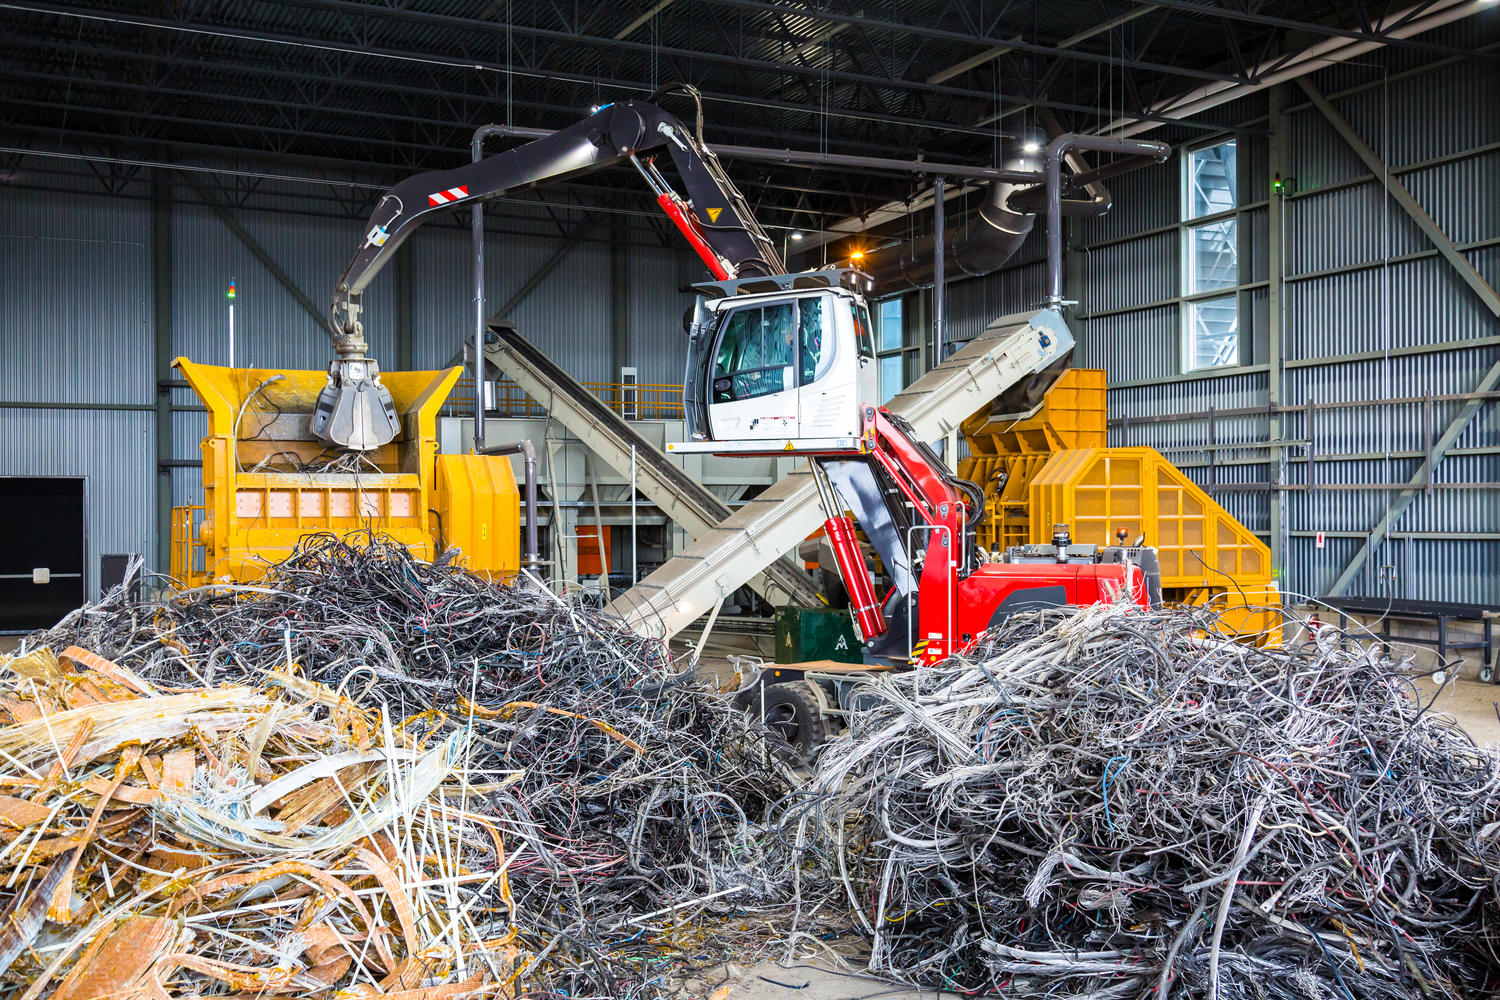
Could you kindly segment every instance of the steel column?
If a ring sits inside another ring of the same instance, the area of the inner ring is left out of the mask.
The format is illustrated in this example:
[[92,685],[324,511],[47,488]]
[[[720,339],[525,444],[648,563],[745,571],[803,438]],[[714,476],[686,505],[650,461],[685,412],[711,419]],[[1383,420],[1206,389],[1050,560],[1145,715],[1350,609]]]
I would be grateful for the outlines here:
[[[1285,209],[1284,196],[1279,192],[1273,192],[1268,205],[1268,322],[1267,345],[1269,423],[1268,437],[1277,443],[1283,438],[1283,422],[1277,409],[1282,401],[1284,258],[1283,253]],[[1271,551],[1273,573],[1279,572],[1285,565],[1287,543],[1287,492],[1278,488],[1286,482],[1286,455],[1279,443],[1270,448],[1269,478],[1274,489],[1268,500],[1269,547]],[[1284,110],[1284,88],[1278,85],[1268,91],[1268,169],[1274,177],[1279,177],[1282,169],[1283,147],[1282,142],[1286,121]]]
[[152,172],[151,203],[151,263],[153,286],[153,336],[156,385],[155,408],[156,508],[155,528],[156,532],[155,561],[157,572],[168,573],[171,564],[172,468],[171,463],[173,446],[171,391],[168,385],[172,377],[172,274],[173,266],[171,214],[172,206],[171,180],[168,171],[157,169]]
[[943,361],[944,326],[946,313],[945,290],[946,283],[944,255],[945,251],[945,179],[939,175],[934,181],[934,229],[933,260],[934,270],[932,335],[934,347],[931,365],[935,367]]

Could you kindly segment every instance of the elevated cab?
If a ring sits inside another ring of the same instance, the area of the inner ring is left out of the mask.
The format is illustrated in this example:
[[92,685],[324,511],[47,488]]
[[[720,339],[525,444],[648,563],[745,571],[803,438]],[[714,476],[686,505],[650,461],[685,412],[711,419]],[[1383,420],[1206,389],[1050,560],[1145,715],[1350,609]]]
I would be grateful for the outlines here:
[[873,336],[868,309],[858,288],[868,279],[855,270],[835,270],[696,285],[701,297],[694,311],[684,393],[689,440],[668,445],[670,451],[756,454],[815,453],[858,448],[862,405],[876,405],[878,388]]

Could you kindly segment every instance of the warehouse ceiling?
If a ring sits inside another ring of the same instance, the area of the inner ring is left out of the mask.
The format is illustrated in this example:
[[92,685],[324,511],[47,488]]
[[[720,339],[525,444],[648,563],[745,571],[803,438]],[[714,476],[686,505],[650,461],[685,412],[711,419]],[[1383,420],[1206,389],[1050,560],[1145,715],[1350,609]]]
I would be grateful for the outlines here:
[[[450,166],[465,157],[472,128],[486,122],[560,128],[607,101],[645,97],[665,82],[690,81],[703,93],[709,141],[987,165],[1054,126],[1081,131],[1132,121],[1179,124],[1171,108],[1189,91],[1261,81],[1280,62],[1318,43],[1372,40],[1427,59],[1475,55],[1422,37],[1399,40],[1405,4],[1292,0],[1216,4],[1201,0],[1056,0],[1047,4],[964,0],[819,0],[666,0],[604,3],[521,0],[394,0],[388,3],[311,0],[49,3],[0,3],[0,27],[9,53],[0,74],[0,140],[5,148],[80,154],[105,183],[122,183],[143,164],[169,162],[225,168],[198,178],[236,197],[268,175],[360,179],[366,186],[345,186],[334,210],[363,215],[383,185],[417,170]],[[740,162],[730,168],[770,228],[815,230],[909,197],[923,182],[909,176]],[[631,180],[603,175],[538,197],[556,209],[643,207]],[[1417,3],[1413,17],[1452,3]],[[686,117],[691,107],[674,97],[667,105]]]

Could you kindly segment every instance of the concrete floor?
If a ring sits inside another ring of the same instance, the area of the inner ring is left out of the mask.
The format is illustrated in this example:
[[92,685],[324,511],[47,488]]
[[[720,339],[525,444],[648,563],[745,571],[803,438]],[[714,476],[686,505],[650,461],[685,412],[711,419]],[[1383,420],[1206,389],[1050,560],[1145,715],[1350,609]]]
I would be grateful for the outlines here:
[[878,997],[887,1000],[932,1000],[936,998],[957,998],[958,995],[893,984],[855,970],[842,971],[821,960],[800,960],[785,966],[767,961],[727,980],[728,992],[723,996],[714,995],[714,1000],[871,1000]]

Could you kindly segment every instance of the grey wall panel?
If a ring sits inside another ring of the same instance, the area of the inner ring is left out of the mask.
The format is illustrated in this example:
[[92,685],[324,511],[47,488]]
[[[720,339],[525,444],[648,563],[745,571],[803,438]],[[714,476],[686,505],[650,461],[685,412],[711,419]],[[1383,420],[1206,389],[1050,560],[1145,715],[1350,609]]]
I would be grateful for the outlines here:
[[[1500,356],[1495,348],[1478,348],[1293,369],[1286,372],[1286,404],[1295,406],[1312,398],[1318,403],[1465,393],[1471,391]],[[1318,450],[1323,454],[1354,454],[1422,449],[1424,438],[1423,408],[1418,404],[1319,409],[1313,417]],[[1496,403],[1485,404],[1455,441],[1456,448],[1488,447],[1496,444]],[[1434,432],[1439,435],[1462,403],[1456,401],[1434,403]],[[1288,413],[1288,433],[1304,439],[1307,433],[1305,413]]]
[[[1296,190],[1304,193],[1311,192],[1363,176],[1367,171],[1357,155],[1342,139],[1330,123],[1314,108],[1309,106],[1287,115],[1286,178],[1295,178]],[[1301,91],[1291,90],[1290,95],[1294,102]]]
[[1088,252],[1085,257],[1085,308],[1091,313],[1130,308],[1168,299],[1178,294],[1178,233],[1173,230],[1109,246]]
[[[1396,566],[1398,594],[1411,599],[1500,605],[1500,574],[1495,574],[1495,566],[1500,563],[1500,542],[1490,540],[1394,539],[1385,547],[1383,563]],[[1477,654],[1469,652],[1466,674],[1471,677],[1478,666]]]
[[[693,254],[675,249],[629,248],[628,354],[623,363],[638,367],[638,380],[644,384],[683,384],[687,341],[682,322],[684,312],[692,307],[696,297],[681,291],[683,286],[706,277],[701,261]],[[606,321],[602,351],[609,351],[609,327]],[[607,317],[610,304],[606,300],[599,305]],[[606,381],[618,379],[617,373],[607,372]]]
[[1073,324],[1079,340],[1078,358],[1081,365],[1106,369],[1111,383],[1168,377],[1177,370],[1180,338],[1179,310],[1174,304],[1155,308],[1116,314]]
[[0,355],[0,401],[151,403],[154,399],[150,262],[150,204],[126,199],[0,188]]
[[1267,375],[1261,371],[1204,378],[1166,382],[1156,385],[1109,389],[1109,405],[1112,416],[1127,416],[1162,415],[1204,410],[1211,406],[1222,409],[1252,406],[1265,403]]
[[966,341],[981,333],[993,320],[1009,314],[1025,312],[1039,308],[1046,295],[1046,263],[1038,261],[1009,267],[990,275],[950,282],[948,290],[947,340],[951,343]]
[[1269,214],[1264,207],[1247,212],[1244,231],[1241,235],[1241,249],[1240,280],[1244,283],[1263,281],[1269,279]]
[[172,424],[173,450],[170,458],[181,460],[192,460],[196,461],[201,459],[201,440],[208,432],[208,414],[204,411],[179,411],[172,412],[171,420]]
[[1428,249],[1430,245],[1412,220],[1393,199],[1387,199],[1381,186],[1371,182],[1298,196],[1287,201],[1285,263],[1289,276],[1378,261]]
[[[1293,360],[1405,348],[1418,345],[1458,341],[1495,335],[1495,318],[1444,259],[1435,256],[1291,282],[1286,285],[1285,358]],[[1475,252],[1476,264],[1485,253]]]
[[[1102,216],[1084,221],[1082,228],[1084,242],[1089,245],[1120,239],[1177,222],[1180,214],[1180,157],[1175,156],[1162,165],[1147,167],[1112,179],[1107,183],[1113,197],[1112,209]],[[1038,230],[1044,229],[1044,222],[1038,221]]]
[[[441,367],[462,350],[463,343],[473,335],[473,284],[469,234],[452,230],[427,229],[418,231],[408,240],[407,249],[411,256],[412,292],[413,364],[423,370]],[[486,257],[487,286],[500,261],[493,260],[487,244]],[[495,289],[487,287],[487,299],[497,305],[505,299],[495,299]],[[539,257],[532,266],[544,259]]]
[[[573,376],[585,382],[611,381],[609,352],[610,328],[608,295],[609,247],[603,244],[584,243],[575,247],[528,297],[516,307],[510,317],[528,337]],[[523,274],[517,268],[499,286],[501,295],[509,295],[531,272]],[[517,258],[531,255],[532,247],[523,251],[516,247]]]
[[1453,62],[1424,74],[1392,80],[1388,86],[1372,87],[1334,102],[1365,142],[1391,166],[1398,167],[1445,156],[1500,141],[1500,117],[1493,113],[1495,93],[1500,92],[1500,69],[1487,59]]
[[1500,230],[1500,173],[1500,148],[1479,155],[1422,168],[1403,174],[1402,182],[1448,237],[1458,245],[1493,239]]
[[87,558],[87,592],[92,600],[98,593],[99,555],[108,552],[136,552],[151,555],[155,546],[154,507],[153,415],[149,412],[110,410],[0,410],[0,476],[87,476],[86,517],[88,535]]
[[[224,365],[228,361],[226,287],[231,276],[238,281],[235,315],[237,366],[312,370],[326,368],[333,353],[327,326],[307,312],[210,208],[194,201],[173,206],[173,303],[174,353],[202,362]],[[359,226],[351,221],[256,212],[236,212],[235,219],[253,237],[321,313],[325,312],[335,283],[358,242]],[[366,289],[361,317],[374,356],[389,365],[394,359],[394,275],[389,267]]]

